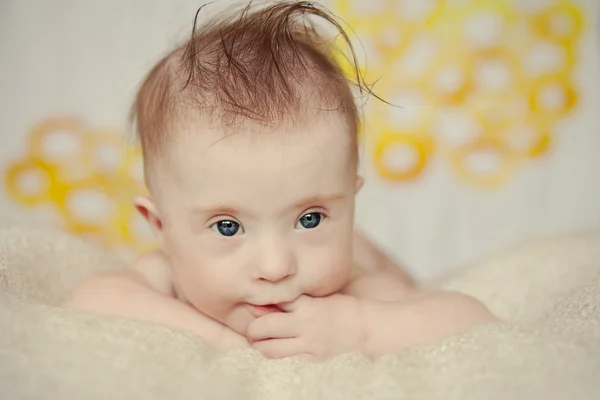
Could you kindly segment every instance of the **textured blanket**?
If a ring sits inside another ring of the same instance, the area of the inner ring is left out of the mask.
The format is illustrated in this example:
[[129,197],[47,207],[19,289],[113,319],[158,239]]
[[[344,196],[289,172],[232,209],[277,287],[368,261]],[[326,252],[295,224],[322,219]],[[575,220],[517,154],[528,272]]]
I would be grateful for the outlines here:
[[600,231],[540,240],[512,248],[454,272],[428,285],[465,292],[477,297],[507,322],[477,328],[430,344],[414,347],[373,361],[359,356],[344,355],[322,363],[312,363],[293,359],[269,360],[250,349],[218,354],[203,344],[195,335],[151,324],[118,318],[101,317],[60,309],[55,306],[78,279],[94,271],[122,267],[121,261],[78,240],[56,232],[20,227],[0,227],[0,399],[17,399],[217,399],[474,399],[600,399]]

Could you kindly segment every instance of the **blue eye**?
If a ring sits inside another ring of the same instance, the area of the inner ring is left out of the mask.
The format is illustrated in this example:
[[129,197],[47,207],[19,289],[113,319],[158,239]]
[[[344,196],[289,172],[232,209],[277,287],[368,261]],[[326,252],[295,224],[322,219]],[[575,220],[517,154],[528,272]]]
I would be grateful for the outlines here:
[[311,213],[308,213],[303,215],[298,221],[301,226],[306,229],[313,229],[317,227],[321,222],[323,217],[321,213],[315,212]]
[[240,224],[234,221],[230,220],[222,220],[212,224],[210,228],[211,228],[214,232],[216,228],[216,231],[222,235],[228,237],[235,236],[240,230]]

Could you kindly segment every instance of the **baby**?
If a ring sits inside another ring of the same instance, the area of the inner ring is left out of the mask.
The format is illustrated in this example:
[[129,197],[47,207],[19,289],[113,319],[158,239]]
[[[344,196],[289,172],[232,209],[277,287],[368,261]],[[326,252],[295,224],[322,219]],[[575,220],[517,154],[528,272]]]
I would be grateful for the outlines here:
[[[355,195],[363,183],[358,175],[357,112],[350,83],[333,57],[333,49],[307,17],[332,25],[353,50],[343,29],[331,14],[309,2],[284,2],[253,9],[249,6],[233,17],[219,19],[194,32],[190,40],[163,58],[144,79],[132,111],[142,147],[146,182],[152,198],[136,197],[135,206],[151,227],[161,250],[142,255],[130,268],[90,277],[76,287],[64,304],[68,308],[149,321],[196,332],[205,341],[220,350],[251,347],[270,357],[305,356],[323,358],[351,351],[373,357],[459,332],[497,319],[477,300],[458,293],[422,291],[414,288],[409,278],[372,244],[353,230]],[[370,92],[357,74],[357,87]]]

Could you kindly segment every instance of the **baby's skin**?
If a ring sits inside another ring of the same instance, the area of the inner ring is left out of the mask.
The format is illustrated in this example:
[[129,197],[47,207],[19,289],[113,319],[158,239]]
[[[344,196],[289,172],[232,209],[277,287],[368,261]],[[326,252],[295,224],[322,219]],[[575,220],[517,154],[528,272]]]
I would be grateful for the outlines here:
[[311,123],[301,127],[276,129],[250,125],[231,134],[210,121],[198,118],[179,121],[176,125],[178,140],[169,146],[159,163],[147,170],[151,198],[137,197],[134,205],[148,221],[161,249],[144,255],[128,268],[89,277],[76,287],[64,303],[65,308],[143,320],[195,332],[205,341],[219,350],[252,347],[268,357],[308,357],[320,359],[351,352],[376,357],[417,344],[432,341],[497,319],[477,299],[458,293],[419,290],[403,271],[353,227],[355,195],[363,184],[357,173],[357,161],[345,117],[333,112],[321,112]]

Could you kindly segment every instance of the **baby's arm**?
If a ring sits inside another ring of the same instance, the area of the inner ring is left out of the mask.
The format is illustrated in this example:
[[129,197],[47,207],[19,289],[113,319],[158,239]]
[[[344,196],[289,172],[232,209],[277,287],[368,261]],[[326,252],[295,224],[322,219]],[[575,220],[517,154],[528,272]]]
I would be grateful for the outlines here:
[[383,302],[374,300],[362,299],[360,305],[365,340],[363,347],[365,354],[371,357],[375,357],[417,344],[434,341],[450,335],[464,331],[478,325],[500,321],[484,305],[474,298],[466,295],[454,292],[422,292],[400,302]]
[[142,267],[139,262],[132,268],[99,274],[88,278],[78,285],[63,304],[63,307],[102,315],[110,315],[146,321],[194,332],[209,344],[218,349],[223,350],[234,348],[249,347],[246,339],[219,323],[207,317],[189,305],[184,303],[165,293],[161,293],[162,289],[167,290],[168,286],[162,279],[158,268],[150,263],[146,264],[150,272],[146,277],[135,270]]

